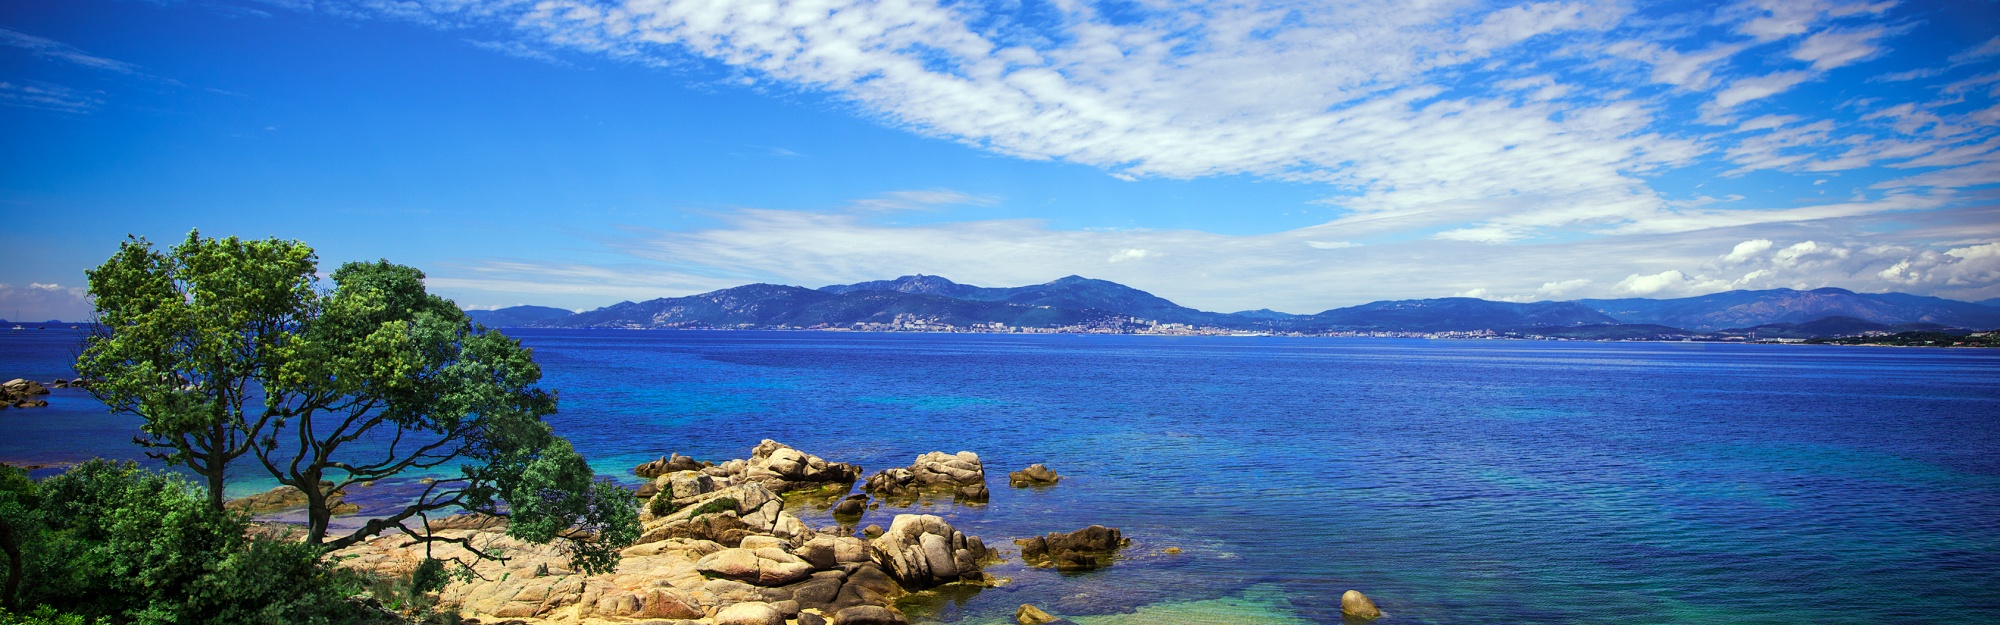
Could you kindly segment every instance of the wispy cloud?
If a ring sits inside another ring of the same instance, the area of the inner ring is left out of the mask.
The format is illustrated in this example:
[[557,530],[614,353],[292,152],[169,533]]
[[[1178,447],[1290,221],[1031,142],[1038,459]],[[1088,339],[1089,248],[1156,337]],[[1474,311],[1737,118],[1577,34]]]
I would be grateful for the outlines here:
[[89,54],[72,46],[57,41],[0,27],[0,45],[27,50],[40,57],[62,61],[90,68],[132,75],[145,75],[137,65]]
[[864,211],[889,211],[930,210],[953,205],[990,206],[998,203],[996,198],[974,195],[947,189],[933,189],[929,190],[909,190],[888,192],[874,197],[854,201],[849,206],[854,209]]
[[86,113],[102,103],[101,99],[65,86],[36,81],[24,81],[20,82],[0,81],[0,105],[47,110],[69,113]]

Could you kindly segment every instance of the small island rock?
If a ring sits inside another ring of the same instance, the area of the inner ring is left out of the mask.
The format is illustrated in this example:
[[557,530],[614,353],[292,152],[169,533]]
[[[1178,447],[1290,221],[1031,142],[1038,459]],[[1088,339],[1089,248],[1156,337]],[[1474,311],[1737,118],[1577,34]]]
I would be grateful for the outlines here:
[[1033,464],[1022,470],[1009,473],[1009,485],[1016,487],[1045,486],[1057,484],[1061,478],[1060,474],[1047,468],[1044,464]]
[[1341,609],[1344,617],[1373,620],[1383,615],[1371,599],[1357,590],[1348,590],[1341,596]]

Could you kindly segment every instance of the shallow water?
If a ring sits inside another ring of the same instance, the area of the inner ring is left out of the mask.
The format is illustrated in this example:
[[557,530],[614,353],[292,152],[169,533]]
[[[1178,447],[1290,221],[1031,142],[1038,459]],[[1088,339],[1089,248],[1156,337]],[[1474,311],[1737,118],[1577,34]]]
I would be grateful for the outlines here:
[[[673,450],[711,461],[743,456],[763,437],[871,470],[905,465],[920,452],[974,450],[986,460],[994,497],[986,507],[934,502],[927,508],[996,546],[1018,537],[1098,523],[1122,528],[1135,543],[1113,568],[1074,576],[1008,564],[994,568],[1010,585],[910,607],[935,622],[1002,623],[1024,602],[1088,625],[1136,623],[1337,623],[1339,593],[1361,588],[1399,623],[1988,623],[2000,620],[2000,351],[1852,347],[1357,339],[520,330],[563,402],[552,421],[605,474],[630,479],[629,467]],[[83,394],[58,390],[49,409],[0,411],[0,459],[74,459],[95,454],[135,458],[130,418],[107,415]],[[0,334],[0,377],[67,375],[65,340],[49,332]],[[1066,475],[1059,487],[1007,489],[1003,472],[1041,461]],[[823,513],[806,511],[810,525],[830,525]],[[887,507],[862,521],[888,524]],[[247,479],[235,491],[270,487]]]

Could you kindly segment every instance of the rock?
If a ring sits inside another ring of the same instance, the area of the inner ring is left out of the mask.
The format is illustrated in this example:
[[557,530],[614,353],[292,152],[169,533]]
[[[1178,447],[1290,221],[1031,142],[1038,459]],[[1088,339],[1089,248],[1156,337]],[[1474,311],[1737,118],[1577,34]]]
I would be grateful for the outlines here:
[[728,606],[717,612],[712,621],[716,625],[784,625],[784,615],[770,604],[759,602],[744,602]]
[[1015,621],[1020,625],[1044,625],[1057,621],[1055,617],[1030,604],[1023,604],[1016,610]]
[[965,579],[980,579],[979,563],[989,556],[983,544],[975,538],[968,538],[937,516],[904,514],[896,516],[887,532],[870,542],[881,567],[906,589],[924,589]]
[[0,384],[0,391],[18,398],[23,398],[28,396],[49,394],[51,392],[37,381],[16,378]]
[[51,388],[64,388],[68,387],[68,380],[58,379],[52,381],[48,386]]
[[877,524],[871,524],[862,529],[863,536],[872,539],[882,536],[884,532],[883,528]]
[[828,461],[767,438],[752,449],[751,457],[746,460],[735,460],[703,470],[713,475],[730,478],[733,484],[757,483],[776,493],[781,493],[814,488],[848,488],[860,476],[861,468],[857,465]]
[[990,492],[984,483],[961,486],[954,491],[955,499],[962,502],[981,503],[988,501],[990,497]]
[[667,457],[641,464],[634,469],[634,473],[640,477],[651,479],[663,475],[680,471],[698,471],[710,465],[710,463],[702,463],[676,453]]
[[986,496],[985,479],[982,463],[977,455],[968,451],[962,451],[951,456],[940,452],[931,452],[918,456],[910,467],[885,469],[870,476],[864,481],[863,490],[881,497],[909,499],[926,490],[950,490],[959,498],[982,502]]
[[1009,484],[1014,487],[1047,486],[1057,484],[1061,478],[1059,474],[1049,469],[1043,464],[1031,464],[1023,470],[1009,473]]
[[803,560],[777,547],[763,547],[754,549],[742,548],[730,548],[703,557],[695,563],[695,568],[705,574],[764,587],[782,586],[809,577],[814,568]]
[[1344,617],[1371,620],[1384,616],[1370,598],[1356,590],[1346,590],[1341,597],[1341,610]]
[[864,515],[867,509],[868,496],[864,494],[854,494],[845,498],[833,507],[832,514],[838,517],[858,517]]
[[832,621],[833,625],[907,625],[908,621],[904,616],[886,607],[870,605],[848,607],[839,611]]
[[819,614],[810,612],[802,612],[797,619],[797,625],[827,625],[828,621],[824,617]]
[[[228,501],[223,505],[226,509],[244,512],[253,515],[258,515],[292,508],[305,507],[308,503],[305,493],[294,487],[285,484],[265,492]],[[351,514],[359,511],[359,505],[346,503],[342,492],[336,490],[328,496],[326,503],[334,514]],[[329,481],[322,481],[320,488],[324,490],[333,488],[334,484]]]
[[1045,536],[1016,540],[1024,561],[1034,566],[1053,567],[1059,570],[1090,570],[1104,565],[1102,559],[1113,555],[1115,551],[1129,544],[1129,540],[1124,538],[1119,530],[1098,525],[1091,526],[1068,534],[1051,533]]

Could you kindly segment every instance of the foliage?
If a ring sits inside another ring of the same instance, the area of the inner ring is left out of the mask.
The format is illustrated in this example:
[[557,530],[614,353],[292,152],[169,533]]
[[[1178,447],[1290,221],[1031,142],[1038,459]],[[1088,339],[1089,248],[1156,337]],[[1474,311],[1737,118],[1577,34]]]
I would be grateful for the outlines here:
[[316,263],[312,250],[299,242],[274,240],[204,239],[192,231],[186,242],[163,254],[143,239],[130,239],[103,265],[86,272],[100,325],[77,361],[76,370],[94,383],[88,390],[116,411],[144,417],[139,443],[149,448],[149,455],[187,468],[206,479],[211,505],[220,509],[226,466],[249,451],[257,433],[278,415],[268,411],[253,417],[245,409],[260,377],[269,375],[275,351],[287,341],[317,297],[313,287]]
[[94,460],[38,483],[38,505],[27,513],[37,530],[22,541],[26,562],[21,604],[125,623],[352,623],[366,616],[345,598],[360,588],[354,575],[321,562],[322,547],[302,542],[246,537],[246,522],[239,516],[210,508],[198,489],[178,476],[139,470],[134,464]]
[[739,504],[737,500],[727,497],[721,497],[709,501],[703,504],[690,513],[690,517],[697,517],[706,514],[736,510]]
[[[535,386],[541,375],[528,350],[509,337],[474,324],[451,301],[426,292],[421,271],[387,262],[345,264],[332,274],[333,289],[321,290],[313,251],[297,241],[206,239],[194,233],[168,253],[158,253],[144,239],[132,239],[90,276],[103,330],[91,339],[77,367],[88,377],[105,381],[92,388],[115,409],[146,417],[147,444],[174,450],[161,456],[210,478],[211,502],[220,508],[221,469],[247,451],[280,483],[299,489],[307,500],[307,542],[335,550],[393,527],[422,540],[445,540],[409,527],[435,514],[466,510],[511,518],[510,535],[540,543],[562,538],[582,571],[606,571],[620,549],[638,537],[636,504],[623,490],[595,480],[581,456],[541,420],[556,409],[556,396]],[[347,486],[412,472],[458,474],[431,482],[414,502],[344,535],[331,535],[329,497]]]
[[657,494],[648,501],[648,511],[656,518],[663,518],[676,512],[679,508],[674,502],[669,492],[662,492]]
[[[89,625],[93,623],[81,615],[63,613],[49,606],[42,606],[31,612],[22,614],[12,613],[4,609],[0,609],[0,625]],[[95,623],[109,623],[104,619],[98,619]]]

